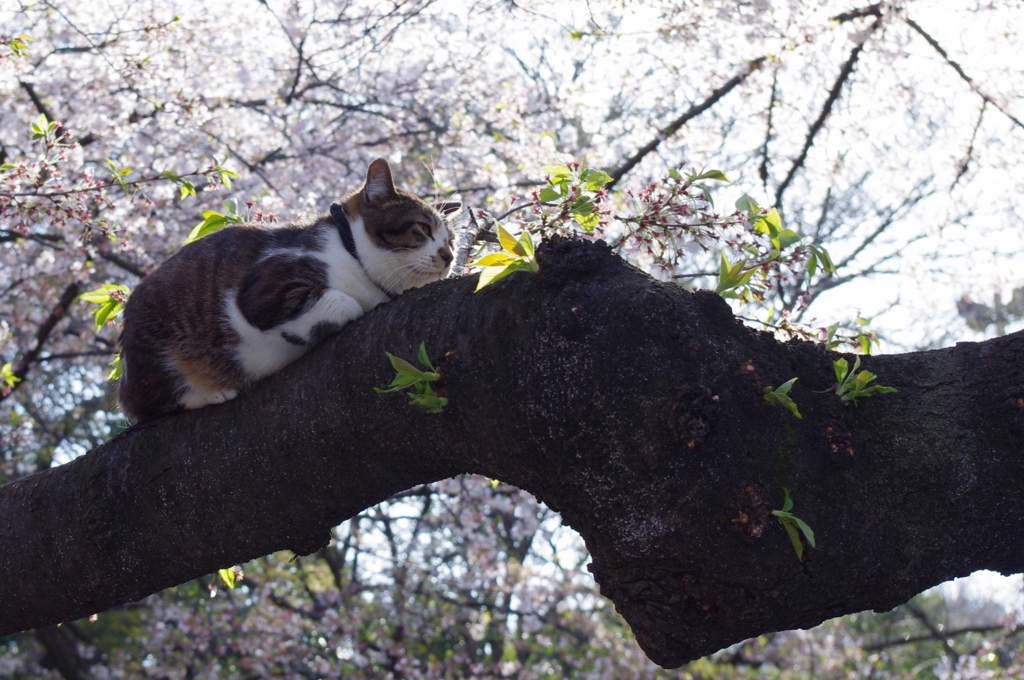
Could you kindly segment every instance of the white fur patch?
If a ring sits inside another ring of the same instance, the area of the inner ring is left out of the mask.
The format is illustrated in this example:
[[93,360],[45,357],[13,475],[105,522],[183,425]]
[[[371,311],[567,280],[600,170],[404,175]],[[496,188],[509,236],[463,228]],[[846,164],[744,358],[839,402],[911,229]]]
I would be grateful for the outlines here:
[[329,288],[308,311],[294,319],[268,330],[261,330],[251,325],[245,318],[238,306],[235,291],[229,291],[225,297],[225,311],[231,326],[241,339],[235,350],[235,356],[250,379],[258,379],[279,370],[296,359],[310,349],[310,345],[298,345],[285,339],[285,334],[299,338],[308,343],[312,341],[312,331],[319,323],[328,323],[341,327],[363,314],[363,308],[354,298],[339,290]]
[[447,224],[443,221],[436,225],[433,237],[417,249],[389,250],[375,246],[367,235],[362,217],[358,216],[351,220],[351,229],[358,253],[365,272],[373,283],[394,295],[446,277],[450,271],[450,263],[445,263],[438,253],[446,245],[449,233]]

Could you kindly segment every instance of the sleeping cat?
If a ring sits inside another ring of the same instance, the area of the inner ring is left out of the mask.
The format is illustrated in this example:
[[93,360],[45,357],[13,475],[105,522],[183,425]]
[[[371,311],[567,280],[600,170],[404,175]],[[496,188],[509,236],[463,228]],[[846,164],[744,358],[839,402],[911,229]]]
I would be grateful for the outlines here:
[[453,259],[451,231],[445,217],[461,209],[461,203],[445,203],[434,207],[394,186],[390,168],[383,158],[370,163],[363,186],[331,206],[329,213],[283,226],[255,224],[230,226],[183,247],[140,283],[124,306],[124,329],[120,338],[124,367],[119,398],[126,416],[142,421],[168,413],[220,403],[234,398],[242,387],[289,364],[322,339],[370,309],[404,291],[448,276]]

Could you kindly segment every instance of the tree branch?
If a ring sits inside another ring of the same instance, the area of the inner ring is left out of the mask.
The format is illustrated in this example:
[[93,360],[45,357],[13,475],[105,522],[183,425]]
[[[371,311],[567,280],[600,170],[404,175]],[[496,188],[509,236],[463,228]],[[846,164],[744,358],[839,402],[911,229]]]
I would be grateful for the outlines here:
[[78,295],[80,287],[76,281],[66,287],[58,303],[36,331],[36,342],[33,348],[25,354],[13,369],[13,375],[19,379],[7,393],[0,392],[0,401],[6,398],[24,382],[31,368],[36,362],[55,326],[65,317],[70,306]]
[[[843,87],[853,71],[855,65],[867,41],[867,35],[864,40],[855,46],[847,60],[844,64],[817,118],[808,131],[802,150],[791,166],[789,171],[776,191],[775,207],[783,213],[782,202],[783,195],[798,171],[802,168],[816,136],[823,127],[841,93]],[[869,34],[878,28],[881,24],[880,18],[874,22],[869,30]]]
[[991,104],[998,110],[1019,127],[1024,128],[1024,123],[1019,119],[1008,112],[1002,106],[986,93],[982,92],[975,82],[965,72],[959,64],[951,59],[946,51],[938,44],[936,40],[917,23],[908,17],[904,21],[928,42],[958,74],[969,86],[985,103]]
[[[738,322],[720,297],[654,281],[613,256],[605,244],[556,241],[538,247],[539,274],[517,273],[475,294],[473,277],[437,282],[378,307],[309,354],[229,403],[139,424],[71,463],[0,486],[0,635],[77,618],[281,549],[309,555],[327,545],[332,527],[405,489],[461,473],[480,473],[532,492],[582,535],[592,558],[589,568],[654,662],[674,666],[764,632],[812,626],[842,613],[895,607],[930,585],[983,568],[1012,573],[1024,570],[1024,525],[1018,521],[1024,490],[1024,333],[937,351],[861,358],[881,383],[900,390],[847,405],[827,389],[834,383],[833,354],[810,342],[781,343]],[[394,375],[383,352],[412,358],[423,341],[443,378],[437,388],[451,401],[441,415],[415,411],[399,396],[372,393]],[[782,507],[783,486],[792,492],[792,513],[813,527],[818,543],[799,560],[772,510]],[[764,401],[763,388],[800,377],[788,395],[798,403],[803,419]]]
[[25,81],[19,80],[18,83],[24,89],[38,112],[46,117],[47,121],[52,121],[56,120],[52,113],[39,96],[32,84]]
[[654,138],[620,166],[608,172],[613,180],[606,185],[609,190],[615,186],[619,181],[648,155],[658,147],[661,142],[675,134],[682,126],[709,108],[747,79],[750,74],[762,67],[767,58],[760,57],[747,63],[743,70],[714,91],[703,101],[690,107],[687,111],[660,130]]

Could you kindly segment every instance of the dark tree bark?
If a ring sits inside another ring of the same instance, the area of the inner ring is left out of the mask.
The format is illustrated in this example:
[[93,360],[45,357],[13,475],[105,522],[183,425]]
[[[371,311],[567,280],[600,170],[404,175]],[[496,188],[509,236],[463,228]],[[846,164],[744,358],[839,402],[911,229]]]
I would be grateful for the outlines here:
[[[894,607],[932,584],[983,568],[1009,573],[1024,570],[1024,454],[1024,334],[923,353],[865,358],[864,365],[900,392],[845,405],[831,392],[833,355],[814,343],[778,342],[737,322],[721,298],[656,282],[622,263],[602,246],[562,241],[541,247],[539,276],[521,272],[474,295],[474,278],[435,283],[380,307],[310,354],[231,403],[136,426],[70,464],[0,487],[0,634],[72,620],[283,548],[307,555],[325,545],[330,527],[403,489],[459,473],[480,473],[530,490],[582,534],[593,559],[591,570],[654,662],[671,667],[763,632],[811,626],[842,613]],[[407,406],[402,396],[373,394],[393,376],[383,352],[412,358],[421,339],[440,366],[450,404],[443,414],[427,414]],[[814,528],[818,546],[798,560],[784,530],[769,511],[781,506],[784,486],[795,500],[792,512]],[[792,393],[804,419],[763,401],[762,387],[777,385],[799,376]]]

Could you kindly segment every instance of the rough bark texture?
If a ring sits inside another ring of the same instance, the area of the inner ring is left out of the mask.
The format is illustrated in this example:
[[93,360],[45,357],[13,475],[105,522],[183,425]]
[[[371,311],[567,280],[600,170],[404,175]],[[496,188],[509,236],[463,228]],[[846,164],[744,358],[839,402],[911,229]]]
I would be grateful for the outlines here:
[[[520,273],[473,295],[475,279],[440,282],[383,305],[307,356],[231,403],[133,427],[77,461],[0,487],[0,635],[74,619],[279,549],[308,554],[326,543],[330,527],[401,490],[459,473],[479,473],[525,488],[555,509],[584,537],[593,559],[591,570],[655,662],[670,667],[763,632],[810,626],[842,613],[891,608],[933,584],[983,568],[1009,573],[1024,570],[1024,524],[1020,520],[1024,482],[1024,334],[932,352],[866,358],[863,365],[900,391],[847,406],[827,390],[834,382],[830,353],[814,343],[784,343],[740,325],[720,298],[656,282],[622,263],[600,245],[560,242],[542,247],[540,275]],[[373,394],[393,376],[383,352],[412,358],[421,339],[441,368],[450,405],[442,415],[425,414],[407,406],[402,396]],[[818,542],[801,563],[771,509],[781,507],[784,486],[793,494],[793,513],[814,528]],[[804,419],[763,401],[762,387],[778,385],[799,376],[792,393]]]

